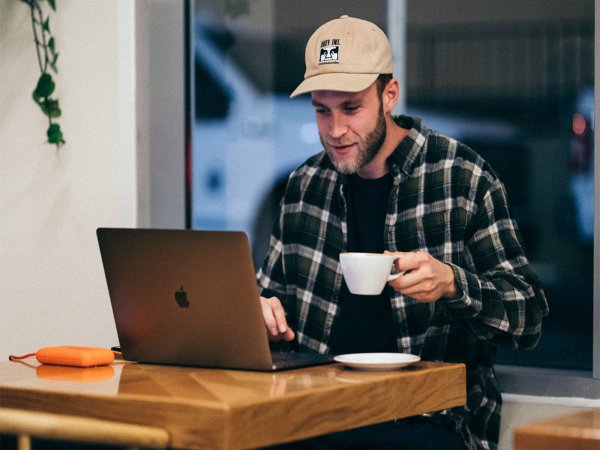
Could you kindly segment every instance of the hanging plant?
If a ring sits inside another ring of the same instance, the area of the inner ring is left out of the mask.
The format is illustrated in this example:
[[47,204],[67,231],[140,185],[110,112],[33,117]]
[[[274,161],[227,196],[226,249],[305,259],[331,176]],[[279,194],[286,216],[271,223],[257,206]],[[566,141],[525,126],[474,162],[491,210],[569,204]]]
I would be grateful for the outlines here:
[[56,0],[24,0],[20,0],[30,6],[33,33],[38,63],[41,74],[32,95],[33,99],[47,117],[49,125],[47,131],[48,143],[53,144],[59,147],[65,142],[60,126],[55,120],[61,116],[61,112],[58,99],[53,96],[56,86],[50,71],[57,75],[58,72],[56,64],[59,54],[56,50],[55,41],[50,29],[50,19],[49,15],[44,16],[44,14],[41,4],[46,1],[52,10],[56,12]]

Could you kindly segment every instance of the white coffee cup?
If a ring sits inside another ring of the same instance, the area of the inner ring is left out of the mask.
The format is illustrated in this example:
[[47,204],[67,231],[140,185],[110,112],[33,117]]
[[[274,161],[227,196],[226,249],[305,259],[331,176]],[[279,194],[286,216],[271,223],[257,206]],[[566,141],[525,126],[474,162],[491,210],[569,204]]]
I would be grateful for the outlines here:
[[359,295],[379,295],[383,290],[387,282],[396,279],[404,273],[402,272],[390,274],[394,263],[400,256],[392,254],[348,252],[339,254],[343,276],[351,293]]

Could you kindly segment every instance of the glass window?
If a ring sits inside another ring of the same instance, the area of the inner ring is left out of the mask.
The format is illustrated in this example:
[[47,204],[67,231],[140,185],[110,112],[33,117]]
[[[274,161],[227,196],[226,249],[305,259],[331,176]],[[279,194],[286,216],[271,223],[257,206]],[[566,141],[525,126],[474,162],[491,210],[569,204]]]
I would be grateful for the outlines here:
[[246,231],[250,235],[256,265],[261,263],[266,251],[275,211],[289,173],[306,159],[321,149],[309,96],[304,96],[291,100],[288,96],[304,76],[304,46],[312,31],[326,18],[334,18],[344,14],[355,15],[375,22],[385,29],[386,5],[383,0],[349,5],[344,1],[237,1],[197,0],[195,11],[195,114],[193,156],[192,227],[199,229],[233,229]]
[[[576,1],[568,13],[557,3],[534,3],[455,1],[447,3],[407,0],[407,105],[421,112],[426,122],[430,112],[448,111],[443,116],[449,123],[437,127],[468,144],[490,162],[504,182],[514,213],[523,235],[528,256],[544,284],[551,311],[544,324],[543,335],[536,349],[529,351],[499,350],[499,363],[592,370],[593,342],[593,229],[594,179],[593,173],[594,95],[594,1],[588,0]],[[513,14],[518,6],[518,18]]]
[[[467,143],[489,161],[503,179],[530,258],[544,284],[551,307],[539,346],[533,351],[499,350],[499,363],[581,369],[592,369],[593,313],[593,208],[594,0],[572,0],[566,10],[561,2],[519,2],[406,0],[406,113],[421,116],[427,125]],[[195,1],[195,71],[196,89],[193,158],[192,227],[200,229],[234,229],[247,231],[251,239],[256,264],[262,263],[273,218],[288,172],[321,148],[308,96],[289,100],[289,94],[303,77],[305,44],[312,31],[325,20],[347,14],[369,19],[387,30],[387,1],[372,2],[267,0]]]

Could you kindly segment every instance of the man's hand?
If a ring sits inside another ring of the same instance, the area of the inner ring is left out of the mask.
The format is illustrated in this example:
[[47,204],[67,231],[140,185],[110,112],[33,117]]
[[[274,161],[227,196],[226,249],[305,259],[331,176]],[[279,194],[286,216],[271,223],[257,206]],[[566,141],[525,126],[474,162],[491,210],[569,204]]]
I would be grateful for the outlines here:
[[436,259],[428,253],[420,251],[410,253],[398,252],[394,253],[400,258],[395,262],[397,269],[406,273],[389,283],[395,290],[418,301],[427,303],[436,301],[443,297],[446,298],[455,298],[459,296],[459,292],[455,283],[453,271],[450,266]]
[[266,298],[261,296],[260,298],[263,316],[268,336],[271,341],[277,341],[281,340],[290,341],[294,340],[295,334],[292,329],[288,327],[284,309],[279,299],[275,297]]

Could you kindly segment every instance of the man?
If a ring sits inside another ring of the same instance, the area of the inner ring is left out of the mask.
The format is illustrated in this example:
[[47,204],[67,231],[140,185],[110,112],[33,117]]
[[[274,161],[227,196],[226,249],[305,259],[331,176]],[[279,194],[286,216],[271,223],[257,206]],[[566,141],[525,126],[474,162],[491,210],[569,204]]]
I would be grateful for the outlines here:
[[[300,448],[356,448],[463,449],[495,449],[498,441],[501,403],[493,366],[496,345],[531,349],[539,340],[542,318],[549,312],[544,293],[525,256],[516,223],[511,218],[504,188],[491,167],[478,155],[459,142],[428,130],[418,118],[391,116],[399,95],[399,83],[393,78],[390,44],[382,31],[370,22],[344,16],[318,27],[307,43],[305,78],[291,97],[310,92],[324,151],[312,157],[290,175],[264,265],[258,275],[264,321],[271,340],[288,342],[298,350],[335,354],[361,352],[402,352],[420,355],[421,359],[461,362],[467,365],[467,406],[328,436],[301,443]],[[339,254],[345,251],[396,252],[400,257],[396,267],[406,274],[392,281],[380,296],[357,296],[348,291],[339,266]],[[320,60],[321,48],[335,46],[336,59]]]

